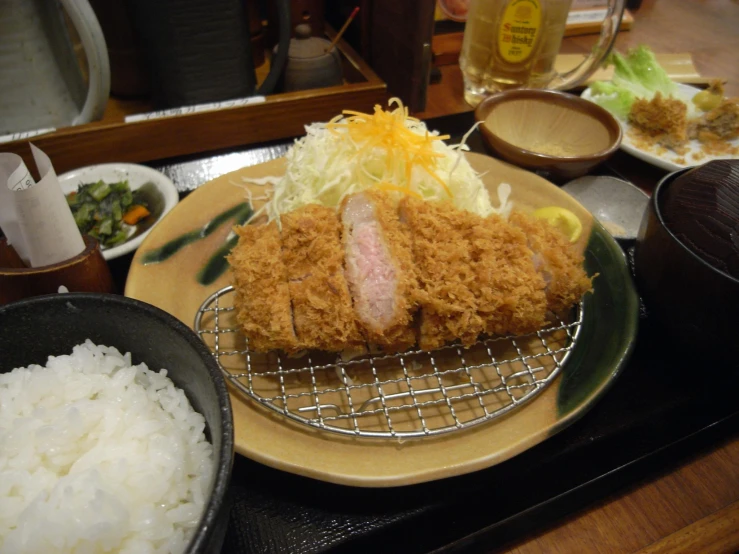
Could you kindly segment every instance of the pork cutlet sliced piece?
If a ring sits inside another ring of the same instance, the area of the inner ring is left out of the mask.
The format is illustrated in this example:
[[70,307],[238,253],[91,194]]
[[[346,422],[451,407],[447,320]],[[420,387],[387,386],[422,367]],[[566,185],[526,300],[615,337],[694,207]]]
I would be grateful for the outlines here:
[[485,333],[491,335],[519,335],[533,332],[543,327],[546,322],[547,304],[544,279],[534,266],[532,252],[528,247],[524,233],[496,214],[485,218],[470,213],[468,237],[475,276],[473,283],[473,291],[478,301],[478,313],[484,321]]
[[235,230],[239,237],[238,242],[228,257],[234,277],[236,317],[249,341],[249,348],[254,351],[262,352],[279,349],[292,353],[298,349],[298,342],[293,326],[291,304],[286,271],[281,255],[280,234],[275,222],[265,225],[248,225],[236,227]]
[[345,197],[339,209],[343,226],[342,239],[345,255],[346,276],[352,296],[355,314],[364,335],[370,343],[388,351],[396,352],[406,350],[415,344],[414,314],[418,300],[418,285],[412,258],[410,234],[408,228],[400,223],[396,205],[388,194],[375,191],[365,191]]
[[281,216],[282,255],[286,269],[293,312],[293,322],[299,345],[304,348],[336,352],[365,345],[356,323],[350,294],[344,274],[344,257],[340,237],[341,225],[334,209],[312,204],[300,208]]
[[449,203],[427,202],[404,196],[399,205],[401,221],[407,224],[412,238],[412,250],[421,293],[420,304],[421,309],[418,344],[423,349],[433,349],[458,339],[465,345],[473,344],[484,329],[484,323],[478,312],[478,303],[474,293],[476,275],[473,267],[469,242],[466,237],[469,213],[455,209]]
[[583,268],[584,257],[561,231],[543,219],[538,219],[518,211],[513,211],[509,217],[509,222],[523,231],[526,236],[527,243],[533,254],[534,265],[541,274],[546,284],[547,309],[556,314],[561,314],[581,300],[583,294],[592,290],[592,282]]

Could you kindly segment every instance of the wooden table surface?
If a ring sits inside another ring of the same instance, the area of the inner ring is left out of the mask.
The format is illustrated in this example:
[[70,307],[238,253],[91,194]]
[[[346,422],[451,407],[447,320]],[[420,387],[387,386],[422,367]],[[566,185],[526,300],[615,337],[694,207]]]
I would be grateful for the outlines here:
[[[506,545],[489,554],[587,553],[594,552],[610,554],[727,553],[739,552],[739,437],[736,436],[684,462],[676,468],[666,469],[659,475],[608,498],[580,513],[564,514],[562,521],[517,543]],[[692,53],[695,66],[701,75],[727,79],[726,94],[739,96],[739,1],[735,0],[645,0],[635,13],[632,30],[620,33],[615,48],[622,50],[645,43],[658,53]],[[461,74],[457,65],[441,66],[442,82],[429,87],[426,111],[415,115],[424,118],[469,111],[470,107],[463,100]],[[565,53],[587,53],[595,41],[595,35],[566,38],[561,50]]]

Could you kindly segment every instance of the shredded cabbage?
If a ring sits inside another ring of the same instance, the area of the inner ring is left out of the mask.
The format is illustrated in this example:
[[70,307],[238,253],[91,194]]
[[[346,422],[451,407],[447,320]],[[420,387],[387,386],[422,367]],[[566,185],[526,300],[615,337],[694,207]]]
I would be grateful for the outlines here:
[[443,142],[449,136],[441,136],[435,131],[429,131],[424,123],[408,116],[407,110],[397,98],[389,100],[389,108],[396,104],[395,109],[384,111],[378,104],[373,114],[345,111],[327,123],[316,123],[306,126],[306,135],[295,142],[286,155],[287,167],[285,176],[273,178],[274,189],[271,198],[264,208],[270,220],[279,219],[279,215],[311,203],[337,208],[345,195],[372,188],[410,195],[427,200],[451,200],[456,207],[484,216],[496,213],[506,216],[510,210],[507,191],[499,191],[500,206],[496,209],[492,206],[488,192],[480,178],[463,155],[463,151],[468,149],[464,143],[450,146]]

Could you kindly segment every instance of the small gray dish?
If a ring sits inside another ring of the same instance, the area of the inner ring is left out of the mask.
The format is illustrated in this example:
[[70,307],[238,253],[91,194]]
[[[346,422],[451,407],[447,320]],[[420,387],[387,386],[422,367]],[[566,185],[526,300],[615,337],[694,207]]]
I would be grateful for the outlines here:
[[649,197],[641,190],[629,182],[610,176],[584,176],[566,183],[562,189],[571,195],[590,211],[614,238],[622,240],[635,240],[637,236],[644,212],[649,202]]

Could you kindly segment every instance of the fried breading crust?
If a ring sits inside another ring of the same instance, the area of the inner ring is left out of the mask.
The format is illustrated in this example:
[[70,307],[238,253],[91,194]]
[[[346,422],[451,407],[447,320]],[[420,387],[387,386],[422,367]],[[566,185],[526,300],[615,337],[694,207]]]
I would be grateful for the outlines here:
[[583,294],[592,290],[592,281],[587,275],[583,267],[584,256],[577,251],[564,234],[555,227],[543,220],[534,218],[519,211],[514,210],[509,217],[509,223],[521,229],[525,234],[528,245],[534,254],[534,264],[543,275],[546,283],[546,293],[548,309],[556,314],[566,310],[579,301]]
[[632,105],[628,118],[630,123],[637,129],[649,137],[653,138],[662,145],[679,151],[684,146],[688,139],[687,108],[686,104],[680,100],[670,97],[664,97],[658,92],[651,100],[637,99]]
[[423,349],[435,349],[458,338],[465,345],[473,344],[484,329],[484,323],[478,312],[478,304],[472,290],[476,276],[471,264],[471,256],[469,244],[465,237],[466,221],[470,214],[441,203],[427,202],[404,196],[399,205],[401,218],[409,227],[412,239],[412,250],[422,295],[420,299],[421,312],[418,344]]
[[308,205],[281,216],[282,230],[282,254],[287,273],[289,290],[292,302],[294,326],[300,346],[304,348],[338,352],[347,347],[362,345],[364,341],[357,327],[347,284],[344,275],[344,258],[340,238],[341,226],[336,212],[332,209],[317,205]]
[[500,217],[494,214],[484,219],[477,216],[469,217],[470,226],[468,235],[476,278],[473,291],[478,300],[478,312],[485,324],[485,333],[490,335],[527,334],[543,327],[546,321],[547,304],[544,279],[534,266],[533,254],[526,244],[526,237],[521,230],[510,225]]
[[263,352],[276,349],[292,352],[299,347],[293,327],[290,297],[286,272],[281,255],[279,230],[274,222],[267,225],[250,225],[235,227],[235,231],[239,236],[239,241],[228,257],[234,274],[236,316],[243,329],[251,350]]
[[706,113],[696,121],[691,123],[689,127],[689,134],[690,138],[696,138],[702,142],[728,141],[739,137],[739,97],[723,99],[719,105]]
[[281,235],[275,224],[238,227],[239,242],[227,259],[233,268],[237,315],[253,351],[283,350],[292,353],[304,349],[334,351],[363,348],[365,336],[386,351],[404,350],[416,343],[423,349],[431,350],[458,339],[466,346],[475,342],[480,334],[498,335],[530,333],[546,325],[547,310],[561,314],[593,287],[582,266],[583,258],[562,232],[544,221],[514,210],[507,221],[497,216],[482,218],[444,203],[428,203],[405,196],[397,209],[391,196],[376,192],[364,192],[372,205],[372,217],[381,231],[381,238],[394,269],[393,318],[379,330],[360,325],[357,319],[344,269],[346,251],[341,242],[342,225],[334,209],[311,205],[282,216]]

